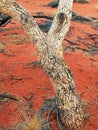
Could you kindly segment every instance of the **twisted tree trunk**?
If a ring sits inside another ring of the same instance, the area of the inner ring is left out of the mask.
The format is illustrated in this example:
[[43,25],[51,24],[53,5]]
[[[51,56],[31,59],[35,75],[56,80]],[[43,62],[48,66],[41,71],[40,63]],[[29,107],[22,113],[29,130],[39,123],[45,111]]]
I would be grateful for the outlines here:
[[54,18],[50,29],[47,34],[43,32],[39,29],[38,25],[35,20],[30,13],[17,3],[15,1],[11,0],[0,0],[0,12],[4,13],[10,16],[18,21],[18,22],[22,27],[26,33],[29,39],[35,44],[38,54],[41,65],[44,71],[49,77],[55,89],[56,95],[56,102],[59,109],[61,121],[68,130],[79,130],[83,120],[83,113],[81,107],[81,103],[76,91],[75,86],[75,84],[73,80],[73,77],[68,67],[65,65],[63,55],[62,44],[62,40],[63,40],[65,35],[69,29],[69,26],[72,13],[72,6],[73,0],[60,0],[57,13]]

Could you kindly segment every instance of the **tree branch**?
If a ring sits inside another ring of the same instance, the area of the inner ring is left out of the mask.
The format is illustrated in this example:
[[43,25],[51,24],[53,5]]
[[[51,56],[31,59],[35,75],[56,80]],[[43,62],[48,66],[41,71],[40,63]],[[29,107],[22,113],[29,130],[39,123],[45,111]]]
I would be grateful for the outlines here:
[[[59,42],[59,44],[61,43],[64,38],[64,37],[69,29],[70,21],[72,14],[72,8],[73,0],[60,0],[58,7],[58,10],[56,15],[55,16],[50,29],[47,36],[49,40],[49,36],[55,44]],[[52,39],[51,37],[52,35]]]
[[36,48],[39,55],[39,59],[41,60],[44,59],[44,56],[42,55],[46,54],[47,51],[45,41],[45,33],[41,31],[33,16],[25,9],[13,0],[0,0],[0,12],[1,12],[8,15],[17,20],[17,21],[21,26],[27,35],[27,37],[32,43],[36,44]]
[[1,12],[10,16],[18,21],[18,22],[24,30],[26,33],[28,37],[31,41],[31,42],[36,43],[34,42],[38,41],[39,37],[42,38],[44,37],[44,33],[39,29],[38,25],[35,20],[29,12],[17,3],[12,0],[0,0],[0,12]]

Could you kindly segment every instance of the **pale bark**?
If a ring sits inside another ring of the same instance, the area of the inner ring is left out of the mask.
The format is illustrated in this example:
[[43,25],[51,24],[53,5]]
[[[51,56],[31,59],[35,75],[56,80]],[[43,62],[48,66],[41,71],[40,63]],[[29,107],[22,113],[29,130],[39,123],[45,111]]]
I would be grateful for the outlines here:
[[72,14],[72,6],[73,0],[60,0],[57,13],[55,16],[50,29],[47,34],[42,32],[39,28],[35,20],[28,12],[28,11],[12,0],[0,0],[0,12],[7,14],[11,16],[17,20],[22,27],[26,33],[28,37],[36,46],[36,47],[41,65],[44,71],[49,77],[55,89],[56,95],[56,102],[59,109],[60,114],[60,118],[64,126],[69,130],[79,130],[83,120],[83,113],[81,107],[81,103],[79,98],[76,92],[75,84],[73,80],[73,77],[68,67],[65,65],[63,55],[62,45],[62,41],[64,38],[69,28],[71,16]]

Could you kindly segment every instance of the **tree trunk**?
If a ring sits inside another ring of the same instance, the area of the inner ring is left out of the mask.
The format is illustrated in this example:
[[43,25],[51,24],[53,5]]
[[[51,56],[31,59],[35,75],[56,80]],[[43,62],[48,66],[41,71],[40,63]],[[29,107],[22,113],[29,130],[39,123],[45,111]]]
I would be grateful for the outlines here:
[[13,18],[15,18],[22,27],[26,33],[29,39],[35,44],[38,54],[41,65],[44,71],[49,77],[55,89],[56,95],[56,103],[59,109],[61,121],[67,130],[79,130],[81,125],[82,125],[83,119],[83,113],[80,100],[76,91],[75,84],[70,69],[65,65],[63,56],[62,43],[63,38],[64,40],[65,35],[69,29],[69,26],[72,13],[72,6],[73,0],[60,0],[57,13],[54,18],[50,29],[47,34],[42,32],[39,28],[38,25],[35,20],[30,13],[22,7],[17,3],[12,0],[0,0],[0,12],[4,13],[12,17]]

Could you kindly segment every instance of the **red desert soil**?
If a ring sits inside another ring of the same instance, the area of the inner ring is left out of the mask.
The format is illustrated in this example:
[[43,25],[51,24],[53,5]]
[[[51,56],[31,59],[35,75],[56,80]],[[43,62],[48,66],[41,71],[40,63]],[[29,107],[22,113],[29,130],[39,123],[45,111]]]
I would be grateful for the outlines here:
[[[13,20],[5,27],[0,28],[0,41],[3,45],[4,49],[4,52],[0,53],[0,94],[5,92],[19,99],[26,101],[24,97],[28,99],[27,103],[29,103],[34,110],[37,111],[41,108],[43,104],[45,99],[53,96],[55,92],[53,87],[48,78],[40,67],[34,67],[30,64],[34,61],[38,61],[37,53],[33,44],[31,44],[25,36],[23,30],[19,26],[15,20]],[[89,53],[78,48],[87,49],[87,47],[83,43],[78,41],[77,44],[72,45],[64,41],[63,43],[64,51],[64,58],[66,63],[70,68],[74,76],[75,81],[77,88],[77,90],[81,97],[83,101],[85,107],[85,111],[88,117],[89,118],[85,121],[83,130],[98,130],[98,53],[92,55]],[[14,123],[18,121],[18,120],[23,114],[21,110],[21,106],[14,101],[10,101],[0,105],[0,130],[2,130],[1,126],[5,128],[6,127],[10,126]],[[66,38],[74,43],[78,38],[82,38],[82,42],[88,42],[91,47],[94,42],[94,37],[88,37],[88,34],[92,34],[93,36],[98,34],[98,30],[94,29],[89,24],[85,23],[71,22],[71,27]],[[20,4],[30,11],[32,14],[38,12],[43,11],[46,15],[55,14],[56,10],[50,7],[42,6],[50,2],[52,0],[32,0],[34,1],[28,0],[17,0]],[[80,15],[88,17],[94,17],[98,19],[98,5],[97,0],[91,0],[91,2],[84,4],[74,3],[73,11]],[[72,51],[69,49],[65,51],[65,46],[71,47],[76,51]],[[97,50],[98,48],[98,38],[95,39]],[[55,121],[55,117],[50,122],[52,125]],[[58,130],[56,126],[51,129]]]

